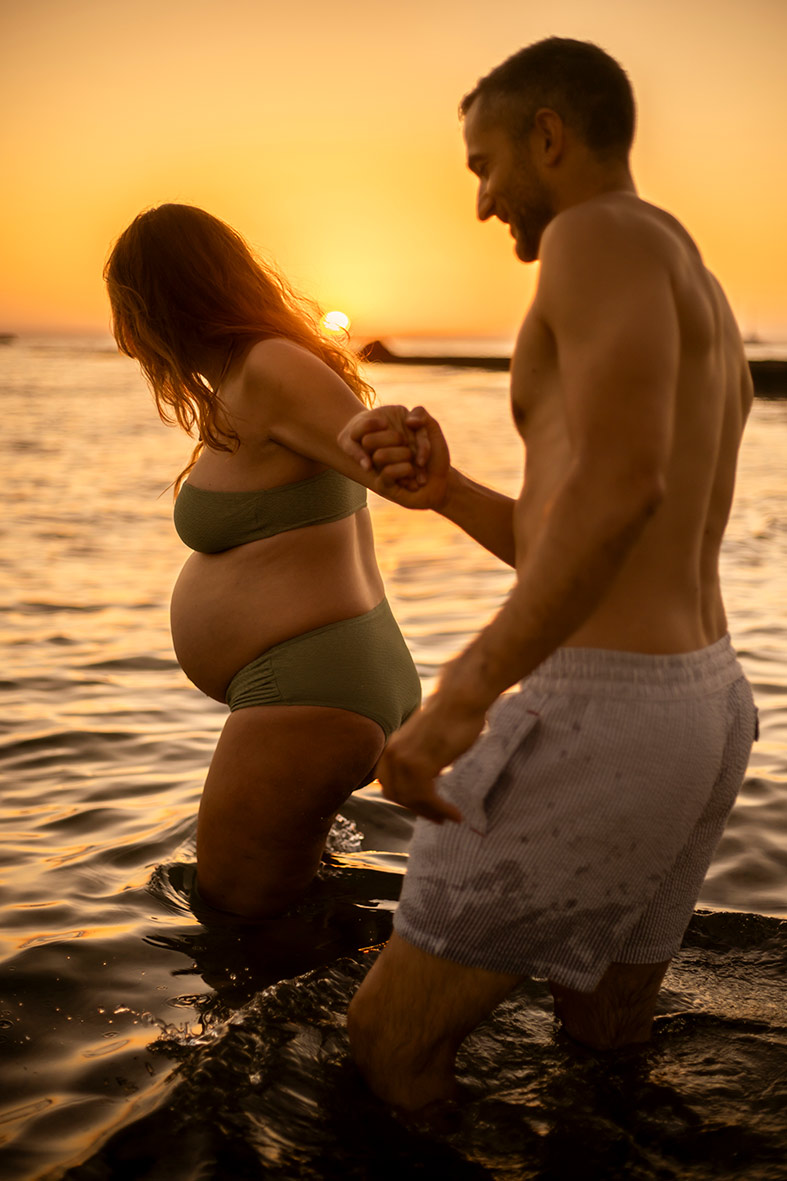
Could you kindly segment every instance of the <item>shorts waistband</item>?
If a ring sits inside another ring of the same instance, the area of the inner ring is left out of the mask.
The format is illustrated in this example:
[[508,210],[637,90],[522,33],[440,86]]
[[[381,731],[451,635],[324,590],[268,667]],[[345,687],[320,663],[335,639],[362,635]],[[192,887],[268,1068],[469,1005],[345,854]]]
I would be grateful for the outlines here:
[[698,691],[711,692],[729,685],[744,675],[728,634],[712,644],[696,651],[673,654],[652,654],[602,649],[564,647],[555,651],[522,682],[523,687],[562,692],[598,692],[617,689],[641,697],[691,695]]

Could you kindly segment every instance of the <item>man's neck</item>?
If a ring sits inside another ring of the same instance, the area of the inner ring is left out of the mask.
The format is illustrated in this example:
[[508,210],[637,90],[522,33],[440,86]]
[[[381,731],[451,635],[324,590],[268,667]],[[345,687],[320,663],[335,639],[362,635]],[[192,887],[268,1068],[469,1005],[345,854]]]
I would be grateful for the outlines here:
[[588,156],[574,172],[563,177],[559,192],[555,194],[559,212],[597,197],[615,193],[637,196],[637,189],[627,162],[603,162]]

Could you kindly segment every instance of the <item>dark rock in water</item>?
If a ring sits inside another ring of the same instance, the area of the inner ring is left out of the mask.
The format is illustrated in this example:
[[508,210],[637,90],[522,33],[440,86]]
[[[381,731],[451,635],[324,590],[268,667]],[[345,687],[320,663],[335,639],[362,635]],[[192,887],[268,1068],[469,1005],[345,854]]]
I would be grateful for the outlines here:
[[665,982],[653,1040],[648,1046],[612,1054],[593,1053],[574,1044],[555,1027],[546,983],[533,981],[516,990],[465,1042],[457,1064],[464,1097],[430,1122],[402,1121],[369,1094],[348,1058],[344,1019],[347,1003],[377,952],[356,953],[264,990],[225,1022],[197,1040],[160,1039],[161,1051],[182,1059],[165,1099],[155,1111],[115,1134],[95,1156],[65,1175],[75,1181],[122,1177],[151,1179],[246,1178],[472,1178],[615,1181],[728,1178],[762,1181],[784,1177],[787,1116],[787,922],[758,915],[697,913]]
[[382,341],[376,339],[363,347],[359,352],[359,357],[364,361],[375,363],[394,363],[402,359],[393,354]]
[[756,394],[773,397],[787,397],[787,361],[775,359],[751,359],[749,364]]
[[459,354],[434,355],[430,354],[411,355],[393,353],[381,340],[374,340],[359,350],[359,358],[364,362],[409,365],[444,366],[466,368],[480,368],[489,370],[506,371],[510,370],[510,357],[489,355],[466,356]]

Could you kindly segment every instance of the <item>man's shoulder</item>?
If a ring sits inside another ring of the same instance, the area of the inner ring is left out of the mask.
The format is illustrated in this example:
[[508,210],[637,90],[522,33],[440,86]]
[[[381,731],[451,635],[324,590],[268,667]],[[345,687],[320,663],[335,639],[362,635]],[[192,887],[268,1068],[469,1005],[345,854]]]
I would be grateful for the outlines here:
[[619,242],[633,242],[646,239],[656,233],[679,230],[686,234],[677,221],[664,211],[646,202],[634,194],[615,193],[600,195],[570,206],[556,215],[545,231],[543,238],[544,253],[556,253],[562,248],[596,243],[600,249],[607,249]]
[[652,280],[660,273],[665,279],[680,264],[690,260],[694,264],[702,264],[699,252],[691,237],[681,224],[668,213],[630,193],[617,193],[595,197],[570,207],[557,214],[543,234],[541,254],[541,275],[573,282],[585,275],[603,281],[605,276],[613,283],[623,281],[624,277],[640,274]]

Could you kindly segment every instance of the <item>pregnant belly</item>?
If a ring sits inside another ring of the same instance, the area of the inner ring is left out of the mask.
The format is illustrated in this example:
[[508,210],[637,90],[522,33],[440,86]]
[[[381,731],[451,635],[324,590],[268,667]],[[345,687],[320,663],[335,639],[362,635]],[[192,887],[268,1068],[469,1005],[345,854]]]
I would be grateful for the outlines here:
[[375,562],[344,552],[344,546],[315,549],[289,545],[272,547],[267,540],[215,555],[193,554],[186,563],[175,586],[171,603],[171,627],[175,653],[184,672],[196,686],[213,699],[224,701],[228,684],[240,669],[275,644],[316,627],[368,611],[383,598],[383,585]]

